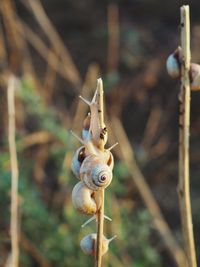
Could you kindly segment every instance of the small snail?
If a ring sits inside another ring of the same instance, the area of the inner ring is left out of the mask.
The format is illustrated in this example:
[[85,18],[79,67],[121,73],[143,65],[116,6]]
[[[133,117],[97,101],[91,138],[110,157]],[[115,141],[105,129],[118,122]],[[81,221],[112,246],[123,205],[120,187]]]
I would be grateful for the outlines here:
[[85,147],[83,146],[81,146],[75,153],[72,159],[71,167],[72,171],[77,178],[80,179],[80,168],[83,161],[86,156],[85,153]]
[[169,75],[173,78],[179,78],[181,74],[181,70],[180,55],[181,49],[182,48],[178,47],[173,54],[169,55],[168,59],[167,57],[166,65],[167,71]]
[[200,90],[200,66],[199,64],[191,63],[190,68],[190,74],[191,86],[191,90],[195,91]]
[[101,201],[95,193],[91,190],[81,181],[77,183],[73,189],[72,194],[72,202],[74,206],[78,211],[87,215],[91,215],[96,214],[96,213],[99,208],[101,204]]
[[110,167],[99,157],[93,154],[86,157],[83,162],[80,169],[80,176],[84,183],[86,184],[88,188],[94,191],[97,191],[103,188],[105,188],[111,183],[112,179],[112,171]]
[[[84,237],[80,242],[80,246],[83,252],[88,255],[95,256],[96,246],[97,235],[95,232]],[[109,247],[109,243],[114,239],[116,238],[116,236],[112,237],[113,238],[107,239],[103,234],[102,249],[102,255],[103,255],[107,252]]]
[[89,130],[90,128],[91,115],[92,114],[88,113],[83,123],[82,136],[83,140],[86,140],[87,141],[91,139],[91,134]]
[[[173,78],[180,78],[181,74],[181,49],[182,48],[178,47],[173,54],[170,55],[167,60],[166,63],[167,70],[169,75]],[[194,91],[200,90],[200,66],[199,64],[191,63],[189,72],[190,80],[191,90]]]
[[[90,108],[90,113],[86,118],[84,122],[84,128],[82,132],[83,139],[92,139],[98,146],[98,144],[100,140],[102,141],[103,139],[103,144],[105,145],[107,141],[108,137],[107,135],[107,131],[106,127],[103,127],[103,129],[100,128],[99,115],[98,105],[97,100],[97,90],[96,90],[92,100],[91,102],[81,96],[79,96]],[[88,127],[89,124],[89,129]]]

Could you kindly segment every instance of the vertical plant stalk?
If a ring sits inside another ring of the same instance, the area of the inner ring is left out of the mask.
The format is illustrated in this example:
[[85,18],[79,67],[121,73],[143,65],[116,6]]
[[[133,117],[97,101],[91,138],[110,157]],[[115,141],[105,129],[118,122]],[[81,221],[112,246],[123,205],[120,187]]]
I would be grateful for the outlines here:
[[[102,261],[102,247],[103,239],[104,219],[104,189],[103,189],[98,193],[102,195],[101,196],[102,202],[97,214],[97,239],[96,252],[95,263],[95,267],[101,267]],[[104,119],[104,114],[103,95],[103,86],[102,79],[98,79],[97,82],[98,97],[99,101],[98,103],[99,109],[99,121],[100,127],[102,130],[105,126]],[[100,149],[103,150],[104,150],[104,145],[102,144],[100,144]]]
[[188,267],[197,267],[194,241],[193,231],[191,206],[190,199],[190,190],[189,163],[189,138],[190,116],[190,84],[189,73],[191,56],[190,51],[190,25],[189,10],[189,6],[182,6],[180,11],[181,19],[181,41],[182,53],[181,78],[180,108],[179,123],[180,123],[179,136],[179,196],[181,216],[183,235],[184,235],[186,252],[188,261]]
[[15,93],[14,95],[15,85],[15,79],[12,75],[9,79],[7,94],[8,108],[9,123],[8,128],[8,132],[9,146],[11,165],[11,174],[12,172],[11,178],[12,182],[11,189],[11,219],[10,223],[11,239],[11,244],[12,266],[14,267],[18,267],[19,258],[18,237],[18,167],[17,156],[15,138],[15,106],[14,99]]
[[126,164],[128,168],[129,172],[140,195],[145,205],[149,212],[152,217],[152,222],[155,228],[159,233],[162,238],[163,242],[175,263],[177,267],[186,267],[186,258],[184,252],[177,242],[172,231],[170,229],[163,215],[161,210],[154,197],[149,186],[146,181],[136,161],[133,148],[132,148],[130,143],[126,134],[123,126],[119,119],[113,116],[110,120],[112,123],[111,131],[119,142],[119,146],[120,150],[119,149],[118,155]]

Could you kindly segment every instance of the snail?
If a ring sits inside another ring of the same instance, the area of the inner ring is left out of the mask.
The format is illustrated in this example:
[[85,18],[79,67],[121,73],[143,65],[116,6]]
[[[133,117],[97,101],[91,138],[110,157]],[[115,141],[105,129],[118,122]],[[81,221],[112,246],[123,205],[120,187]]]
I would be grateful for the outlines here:
[[99,157],[95,155],[91,154],[92,155],[87,156],[82,163],[80,170],[80,176],[83,181],[87,186],[90,190],[97,191],[103,188],[105,188],[111,183],[112,179],[112,171],[110,167]]
[[91,115],[89,112],[85,119],[83,124],[82,135],[83,140],[91,140],[91,134],[89,130],[90,127]]
[[[88,138],[92,139],[98,146],[100,140],[103,141],[104,146],[105,145],[107,141],[108,138],[107,133],[107,129],[104,125],[103,129],[101,129],[99,119],[99,112],[101,112],[98,108],[97,97],[98,91],[96,90],[91,102],[81,96],[79,96],[90,108],[90,115],[86,117],[85,124],[85,128],[82,132],[83,139],[88,139]],[[88,129],[88,125],[89,123],[89,127]]]
[[[83,252],[88,255],[95,256],[96,246],[97,235],[95,232],[84,237],[80,242],[80,246]],[[116,235],[109,239],[107,239],[103,234],[102,247],[102,255],[103,255],[107,252],[109,247],[109,243],[116,238]]]
[[[167,70],[169,75],[173,78],[180,78],[181,74],[181,49],[182,48],[178,47],[173,54],[170,55],[167,60],[166,63]],[[195,91],[200,90],[200,66],[199,64],[191,63],[190,66],[189,74],[190,80],[190,86],[192,91]]]
[[190,76],[191,86],[191,90],[195,91],[200,90],[200,66],[199,64],[191,63],[190,68]]
[[77,178],[80,179],[80,168],[83,161],[85,157],[85,147],[83,146],[81,146],[75,153],[72,159],[71,167],[72,171]]
[[110,152],[118,143],[115,144],[109,148],[102,151],[95,147],[91,141],[89,140],[83,140],[76,135],[76,134],[71,131],[74,137],[78,139],[84,146],[80,147],[75,153],[72,159],[72,161],[71,168],[76,177],[80,179],[80,169],[83,162],[85,158],[89,155],[96,155],[101,161],[106,163],[110,168],[112,171],[114,164],[114,159],[112,153]]
[[[111,149],[117,145],[115,144],[106,150],[104,147],[107,141],[108,136],[103,117],[103,88],[101,79],[99,79],[95,93],[91,101],[87,100],[81,96],[79,97],[89,106],[90,110],[84,121],[82,133],[82,139],[73,132],[71,133],[81,142],[82,146],[78,148],[73,157],[71,168],[76,177],[81,180],[74,187],[72,191],[72,203],[76,210],[84,214],[93,216],[82,225],[82,227],[86,226],[87,224],[96,219],[97,222],[101,221],[105,218],[111,221],[109,217],[105,215],[103,211],[104,195],[103,193],[105,188],[112,182],[112,170],[114,165],[114,161]],[[108,251],[109,244],[115,237],[108,239],[102,233],[98,231],[98,235],[94,233],[86,236],[81,240],[80,245],[84,253],[95,256],[102,255]]]
[[168,59],[167,57],[166,65],[167,71],[169,75],[173,78],[179,78],[181,74],[181,68],[180,55],[181,49],[182,48],[178,47],[173,54],[169,55]]
[[90,189],[81,181],[77,183],[73,189],[72,194],[72,202],[74,206],[78,211],[87,215],[91,215],[96,214],[96,213],[99,208],[101,204],[101,199],[100,199],[98,194],[96,194]]

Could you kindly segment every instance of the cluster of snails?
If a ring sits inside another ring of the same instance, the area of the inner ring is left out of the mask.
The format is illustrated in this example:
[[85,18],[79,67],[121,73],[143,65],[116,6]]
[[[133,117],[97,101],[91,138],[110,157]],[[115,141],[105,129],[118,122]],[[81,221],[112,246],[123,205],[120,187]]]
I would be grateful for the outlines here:
[[[181,66],[183,58],[182,56],[181,49],[179,46],[167,59],[166,64],[167,70],[169,75],[173,78],[180,78],[181,74]],[[195,91],[200,90],[200,65],[195,63],[191,63],[189,72],[190,80],[191,90]]]
[[[104,146],[107,141],[107,131],[106,127],[100,127],[99,116],[98,94],[97,89],[91,102],[90,102],[80,96],[80,98],[91,108],[84,122],[82,133],[82,138],[79,138],[76,134],[72,133],[82,144],[82,145],[75,153],[72,159],[71,169],[75,176],[80,180],[74,187],[72,193],[72,203],[75,209],[79,212],[88,215],[93,215],[83,226],[94,219],[96,219],[97,214],[102,202],[100,191],[110,185],[113,176],[112,173],[114,162],[113,156],[110,149],[105,149]],[[88,255],[95,255],[96,251],[97,234],[93,233],[86,236],[81,240],[80,245],[83,252]],[[102,255],[108,251],[108,245],[115,237],[108,239],[103,235],[102,242]],[[100,149],[100,144],[104,147]],[[110,220],[107,216],[103,216]]]

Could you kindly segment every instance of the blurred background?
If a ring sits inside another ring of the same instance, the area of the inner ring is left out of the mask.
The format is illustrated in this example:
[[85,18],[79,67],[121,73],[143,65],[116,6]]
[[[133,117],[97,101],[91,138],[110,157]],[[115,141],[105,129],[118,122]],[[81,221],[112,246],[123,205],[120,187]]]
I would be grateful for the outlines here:
[[[20,260],[20,267],[36,267],[93,266],[93,258],[84,255],[79,247],[80,239],[85,235],[95,231],[95,222],[82,229],[80,226],[89,218],[77,213],[71,204],[71,192],[77,180],[72,174],[70,168],[72,156],[80,144],[70,135],[70,128],[80,135],[83,120],[88,111],[87,107],[78,100],[80,94],[90,99],[96,86],[96,79],[102,77],[104,83],[106,112],[106,120],[109,132],[109,146],[118,141],[120,145],[113,150],[115,159],[114,178],[112,184],[106,191],[106,214],[112,218],[113,222],[105,222],[105,235],[110,237],[116,234],[118,238],[111,243],[109,252],[104,258],[104,266],[127,267],[156,267],[179,266],[183,244],[181,230],[177,191],[178,177],[178,104],[179,82],[173,80],[167,75],[165,65],[167,56],[178,46],[180,33],[179,25],[180,7],[186,1],[132,0],[117,1],[29,0],[0,0],[0,190],[0,266],[8,267],[11,246],[10,239],[10,196],[11,178],[8,142],[7,84],[10,73],[14,73],[19,79],[16,91],[16,136],[19,170]],[[193,212],[194,230],[198,261],[200,261],[200,193],[200,148],[200,92],[191,92],[191,133],[190,137],[191,175],[191,197]],[[191,35],[192,61],[200,64],[200,1],[189,1],[191,13]]]

